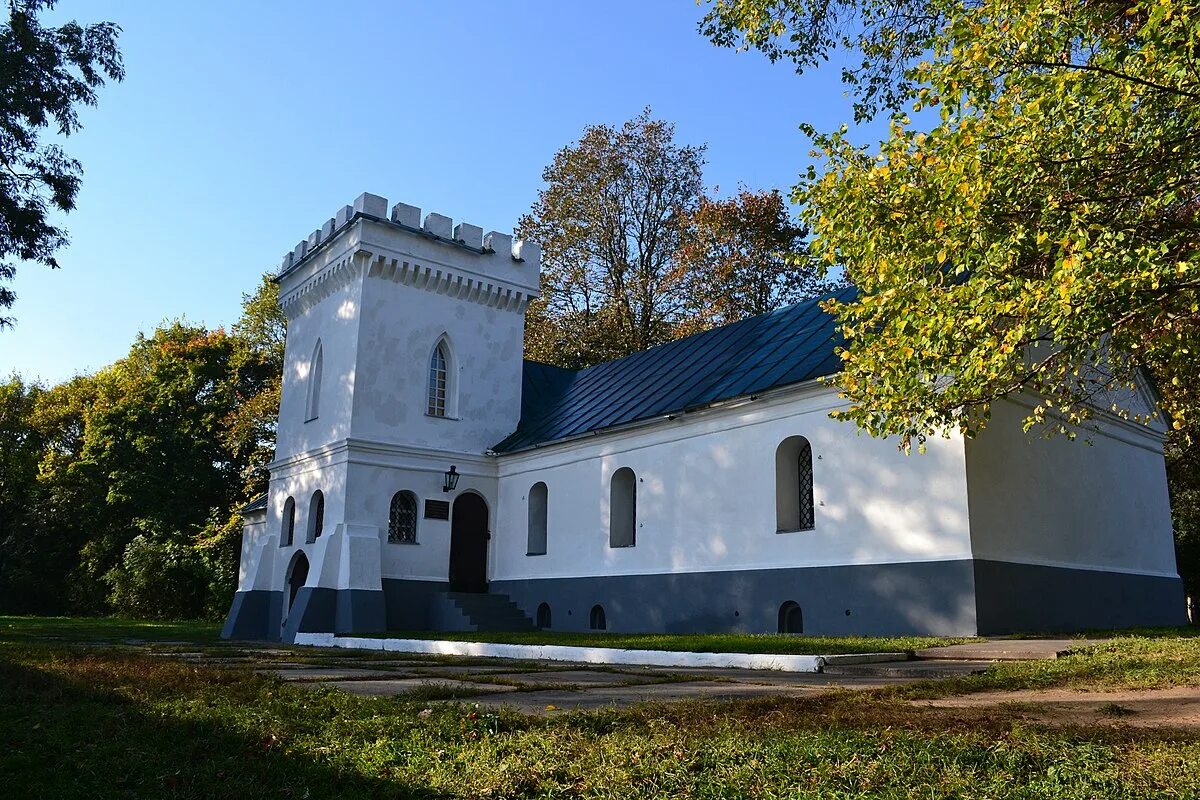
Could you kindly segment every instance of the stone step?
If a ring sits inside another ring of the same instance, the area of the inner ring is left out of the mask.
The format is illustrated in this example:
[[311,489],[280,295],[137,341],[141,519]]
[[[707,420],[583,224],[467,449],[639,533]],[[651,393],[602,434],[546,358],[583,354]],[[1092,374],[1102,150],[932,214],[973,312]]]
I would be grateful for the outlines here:
[[822,670],[823,674],[831,675],[865,677],[922,678],[942,678],[957,677],[982,673],[991,666],[991,661],[912,660],[914,661],[853,664],[826,664]]
[[447,597],[478,631],[523,631],[536,629],[534,623],[510,598],[503,594],[448,592]]

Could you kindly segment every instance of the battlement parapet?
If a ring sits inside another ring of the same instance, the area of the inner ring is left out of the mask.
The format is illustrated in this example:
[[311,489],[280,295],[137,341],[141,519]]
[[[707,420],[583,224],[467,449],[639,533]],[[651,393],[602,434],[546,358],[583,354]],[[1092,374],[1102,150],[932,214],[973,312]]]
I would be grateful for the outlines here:
[[515,239],[510,235],[494,231],[485,234],[483,228],[464,222],[455,225],[450,217],[434,212],[427,213],[422,221],[420,208],[400,202],[393,205],[389,216],[387,198],[369,193],[363,193],[350,205],[344,206],[282,257],[277,276],[281,278],[335,239],[348,227],[361,219],[367,219],[393,227],[421,237],[472,252],[480,256],[506,256],[536,276],[540,267],[541,249],[536,243]]

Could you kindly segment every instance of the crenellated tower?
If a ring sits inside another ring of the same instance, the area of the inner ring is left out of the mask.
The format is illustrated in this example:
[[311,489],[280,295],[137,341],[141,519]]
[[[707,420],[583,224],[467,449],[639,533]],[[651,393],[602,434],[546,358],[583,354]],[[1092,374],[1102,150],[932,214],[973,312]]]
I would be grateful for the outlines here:
[[[449,522],[425,499],[441,500],[443,475],[452,463],[461,476],[457,492],[474,492],[485,505],[495,503],[496,466],[484,453],[516,428],[520,416],[525,308],[538,295],[540,251],[538,246],[433,212],[421,217],[421,209],[364,192],[285,254],[276,277],[288,327],[275,457],[262,532],[244,542],[239,597],[229,623],[235,624],[239,603],[271,603],[271,610],[242,616],[280,620],[280,627],[264,634],[286,638],[300,630],[381,630],[386,618],[383,584],[390,578],[410,587],[424,583],[445,588],[449,558]],[[389,503],[400,492],[411,494],[421,518],[420,548],[389,547]]]

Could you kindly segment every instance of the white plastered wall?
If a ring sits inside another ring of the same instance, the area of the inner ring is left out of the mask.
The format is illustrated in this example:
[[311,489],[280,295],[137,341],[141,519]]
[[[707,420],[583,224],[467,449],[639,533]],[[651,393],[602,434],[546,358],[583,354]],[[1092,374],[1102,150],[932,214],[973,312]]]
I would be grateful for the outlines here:
[[1061,436],[1051,439],[1021,429],[1030,406],[1022,400],[1004,400],[993,405],[993,417],[984,433],[966,444],[972,547],[976,558],[1039,565],[1069,567],[1175,577],[1176,570],[1161,429],[1107,418],[1099,421],[1097,430],[1072,442]]
[[[358,346],[361,293],[361,276],[356,276],[316,303],[304,313],[288,320],[279,421],[277,432],[276,459],[283,459],[318,448],[348,436],[350,431],[356,372],[355,356]],[[310,364],[318,339],[322,344],[323,368],[319,417],[308,421],[306,412]]]
[[[278,543],[277,538],[272,538],[267,523],[267,512],[262,509],[244,514],[239,566],[238,591],[248,591],[258,588],[269,589],[274,559],[274,550]],[[263,586],[256,586],[256,580],[263,581]]]
[[[421,290],[369,275],[364,285],[362,334],[360,338],[351,436],[364,440],[396,443],[451,452],[481,453],[513,431],[519,418],[522,371],[522,314],[516,311],[488,307],[472,301]],[[448,345],[452,391],[457,390],[446,419],[426,414],[430,355],[443,337]]]
[[[498,518],[492,544],[491,580],[935,561],[970,558],[963,443],[959,437],[931,440],[927,454],[904,456],[893,443],[860,435],[853,425],[832,420],[828,415],[838,402],[833,389],[811,385],[777,397],[663,421],[644,427],[501,457]],[[776,534],[775,451],[780,442],[792,435],[806,436],[813,446],[815,530]],[[628,549],[608,547],[609,478],[615,470],[626,465],[637,473],[637,545]],[[547,554],[526,556],[528,489],[540,480],[548,486]]]
[[[350,478],[347,496],[347,518],[358,525],[375,527],[381,544],[381,574],[383,578],[445,582],[448,578],[451,521],[424,518],[426,500],[451,502],[466,492],[480,494],[487,504],[494,529],[496,498],[496,466],[494,460],[478,455],[432,453],[378,443],[368,445],[360,442],[353,447],[348,472]],[[390,543],[386,538],[392,497],[401,490],[412,491],[418,499],[417,544]],[[442,491],[444,473],[453,462],[460,475],[457,491],[448,493]]]

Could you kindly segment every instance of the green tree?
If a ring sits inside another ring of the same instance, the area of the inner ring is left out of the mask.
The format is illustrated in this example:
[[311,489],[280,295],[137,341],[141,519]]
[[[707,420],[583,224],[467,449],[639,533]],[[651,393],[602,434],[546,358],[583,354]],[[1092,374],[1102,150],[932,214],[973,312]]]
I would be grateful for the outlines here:
[[[15,273],[14,258],[58,268],[53,254],[66,242],[66,233],[46,218],[51,209],[67,212],[73,209],[82,176],[82,166],[58,145],[42,143],[41,134],[52,125],[59,136],[66,137],[79,130],[78,108],[82,105],[96,105],[96,91],[107,79],[119,81],[125,76],[117,42],[120,29],[110,21],[83,26],[73,21],[53,29],[41,26],[37,14],[54,6],[54,0],[8,0],[8,22],[0,26],[0,140],[0,281],[11,280]],[[16,297],[9,288],[0,285],[0,308],[10,308]],[[0,317],[0,328],[11,324],[11,318]]]
[[543,249],[542,299],[530,307],[526,350],[530,357],[573,368],[633,353],[676,337],[687,308],[673,260],[679,244],[679,219],[697,206],[703,187],[704,146],[677,145],[672,124],[652,118],[648,109],[619,128],[603,125],[588,126],[579,142],[560,149],[542,175],[545,185],[531,211],[520,220],[518,234],[540,243]]
[[909,69],[927,53],[934,38],[956,11],[980,6],[983,0],[708,0],[709,10],[699,24],[699,31],[719,46],[758,50],[772,61],[789,60],[799,73],[821,66],[837,51],[847,56],[848,65],[842,68],[842,79],[852,93],[855,118],[861,121],[875,116],[880,111],[905,106],[918,82]]
[[126,357],[91,376],[82,376],[48,389],[13,378],[0,386],[0,536],[5,557],[0,563],[0,605],[7,610],[99,612],[114,610],[140,616],[215,616],[224,612],[235,583],[241,523],[238,509],[266,487],[282,367],[283,321],[276,302],[276,286],[265,279],[253,294],[243,297],[243,313],[229,333],[179,322],[165,324],[149,336],[140,336]]
[[696,208],[683,218],[680,248],[676,255],[676,268],[686,286],[689,310],[699,325],[706,328],[726,324],[803,300],[819,296],[839,286],[841,282],[828,279],[820,264],[806,253],[806,230],[792,219],[785,201],[779,190],[755,192],[744,188],[736,195],[721,201],[703,197]]
[[[848,416],[873,433],[920,441],[932,432],[957,429],[971,435],[987,422],[991,401],[1024,390],[1044,398],[1026,424],[1052,420],[1051,430],[1071,433],[1111,394],[1132,383],[1139,369],[1153,365],[1161,381],[1182,381],[1197,346],[1197,129],[1200,89],[1193,57],[1197,43],[1197,16],[1179,2],[1084,2],[1080,0],[993,0],[976,4],[928,0],[922,8],[940,23],[913,46],[929,57],[905,68],[905,98],[915,110],[934,108],[938,117],[929,130],[919,130],[904,113],[896,113],[888,139],[875,154],[853,144],[844,131],[815,136],[826,169],[812,169],[797,189],[816,252],[830,264],[842,263],[863,293],[855,303],[832,306],[848,339],[841,385],[852,403]],[[1177,429],[1188,426],[1192,408],[1168,397],[1167,411]],[[809,8],[810,3],[733,4],[753,9]],[[788,21],[778,16],[754,30],[780,30]]]
[[232,505],[213,509],[195,545],[208,568],[207,616],[222,615],[236,586],[242,527],[240,508],[267,490],[269,476],[267,467],[273,458],[282,380],[286,321],[278,302],[278,286],[265,274],[253,294],[243,294],[243,312],[231,330],[233,345],[229,375],[235,394],[234,410],[223,422],[221,437],[222,445],[240,467],[240,490]]

